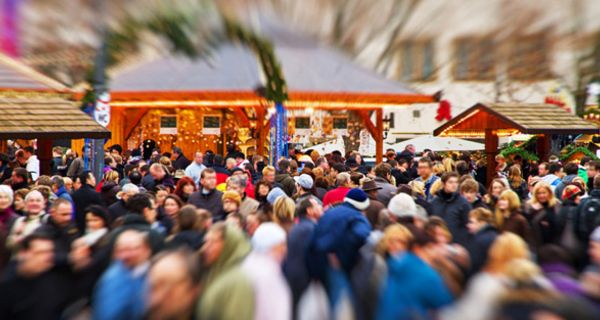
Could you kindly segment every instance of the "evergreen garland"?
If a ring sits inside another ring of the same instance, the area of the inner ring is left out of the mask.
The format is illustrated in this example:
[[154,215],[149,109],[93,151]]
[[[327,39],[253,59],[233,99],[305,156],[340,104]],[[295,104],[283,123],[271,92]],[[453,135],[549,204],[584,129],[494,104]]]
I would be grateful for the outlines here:
[[527,150],[521,146],[516,146],[514,142],[510,142],[500,153],[500,155],[504,156],[506,158],[512,155],[513,155],[517,154],[521,156],[523,160],[528,161],[539,161],[539,157],[535,154]]
[[223,18],[224,23],[227,36],[230,40],[237,41],[251,48],[259,58],[263,71],[267,79],[267,83],[265,88],[264,97],[269,100],[278,103],[282,103],[288,99],[288,95],[286,85],[281,68],[280,64],[276,59],[272,43],[269,41],[244,28],[239,24],[227,18]]
[[581,153],[593,159],[594,160],[598,160],[599,158],[588,149],[582,146],[576,146],[572,144],[566,146],[563,150],[560,160],[564,162],[565,161],[569,160],[571,156],[575,155],[573,154]]

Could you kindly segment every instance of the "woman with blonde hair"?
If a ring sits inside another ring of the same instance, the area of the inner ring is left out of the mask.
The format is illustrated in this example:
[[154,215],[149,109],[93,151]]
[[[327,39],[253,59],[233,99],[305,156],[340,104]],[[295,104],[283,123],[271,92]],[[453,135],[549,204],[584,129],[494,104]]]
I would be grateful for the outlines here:
[[486,319],[492,319],[498,307],[498,303],[499,297],[503,296],[507,291],[507,273],[508,267],[512,261],[519,259],[530,259],[528,247],[521,237],[509,232],[497,236],[490,249],[487,262],[482,271],[472,278],[465,293],[457,303],[443,313],[441,319],[485,320]]
[[413,238],[412,233],[404,226],[400,224],[394,224],[385,228],[385,230],[382,237],[377,244],[375,251],[379,255],[384,258],[393,257],[397,257],[401,254],[407,251]]
[[506,232],[511,232],[521,237],[530,244],[532,240],[530,227],[528,221],[521,213],[521,202],[517,194],[511,190],[505,190],[500,196],[497,202],[494,214],[494,222],[495,226],[499,231]]
[[447,157],[442,160],[442,164],[444,167],[445,172],[451,172],[456,171],[455,168],[455,164],[454,160],[450,157]]
[[434,164],[432,170],[433,170],[433,174],[439,177],[441,177],[446,171],[447,173],[446,168],[444,165],[444,164],[438,162]]
[[510,188],[515,191],[521,200],[524,200],[528,198],[528,192],[529,194],[527,182],[523,179],[521,170],[519,165],[514,165],[509,168],[508,173],[508,180]]
[[281,196],[274,202],[273,206],[272,221],[276,223],[289,233],[289,232],[293,225],[294,221],[295,206],[295,202],[290,198],[285,196]]
[[561,229],[558,215],[561,206],[559,202],[555,197],[550,184],[541,181],[535,185],[532,192],[532,196],[525,206],[525,213],[527,218],[530,222],[535,240],[535,245],[540,246],[546,244],[559,244],[561,235],[560,229]]

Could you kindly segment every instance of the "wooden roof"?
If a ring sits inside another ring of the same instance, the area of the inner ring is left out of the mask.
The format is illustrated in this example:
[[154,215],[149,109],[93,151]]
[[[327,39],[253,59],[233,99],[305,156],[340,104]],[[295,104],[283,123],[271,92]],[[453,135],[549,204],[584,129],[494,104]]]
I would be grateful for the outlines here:
[[97,139],[110,138],[111,132],[97,123],[88,115],[83,112],[72,102],[61,97],[40,95],[31,97],[6,97],[0,96],[0,139],[49,139],[70,138],[74,139],[83,138],[93,138]]
[[434,135],[446,135],[472,137],[484,135],[487,128],[508,134],[519,132],[526,134],[594,134],[600,131],[598,126],[566,111],[559,106],[548,104],[497,103],[484,104],[478,103],[455,117],[434,131]]
[[0,90],[5,91],[31,91],[54,92],[66,92],[70,90],[67,87],[60,83],[40,73],[18,61],[0,53]]

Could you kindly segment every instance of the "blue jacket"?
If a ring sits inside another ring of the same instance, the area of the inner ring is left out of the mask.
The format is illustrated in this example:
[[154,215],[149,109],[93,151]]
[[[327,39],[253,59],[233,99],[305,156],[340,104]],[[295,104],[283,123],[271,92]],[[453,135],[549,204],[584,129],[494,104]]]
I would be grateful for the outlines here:
[[412,253],[407,253],[397,258],[391,257],[387,259],[388,273],[386,281],[382,287],[376,319],[429,319],[429,311],[438,309],[452,302],[452,296],[439,274],[422,260]]
[[309,250],[310,257],[309,262],[309,266],[311,273],[321,279],[324,279],[327,263],[327,254],[334,253],[339,261],[344,271],[349,274],[354,265],[359,254],[359,249],[363,246],[371,231],[371,227],[368,221],[361,212],[348,203],[344,203],[326,211],[320,220],[315,230],[314,235]]
[[73,200],[71,196],[68,192],[64,186],[62,186],[57,190],[56,195],[58,198],[62,198],[68,200],[73,206]]
[[117,320],[142,319],[145,311],[145,297],[147,290],[147,285],[146,281],[147,271],[140,275],[136,276],[119,261],[115,261],[105,272],[99,280],[94,293],[93,300],[93,319],[98,320],[106,319]]

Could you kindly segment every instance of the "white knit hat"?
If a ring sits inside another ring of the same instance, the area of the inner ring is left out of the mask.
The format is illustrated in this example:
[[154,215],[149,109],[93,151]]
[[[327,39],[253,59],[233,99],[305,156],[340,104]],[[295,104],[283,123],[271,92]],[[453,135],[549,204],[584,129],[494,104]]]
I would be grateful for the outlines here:
[[416,205],[412,197],[404,193],[401,193],[394,196],[390,201],[388,205],[388,209],[390,213],[399,218],[402,217],[416,217],[417,213]]
[[252,245],[254,251],[262,253],[267,253],[275,246],[286,242],[287,235],[284,229],[277,224],[272,222],[265,222],[260,225],[256,230],[251,240]]

